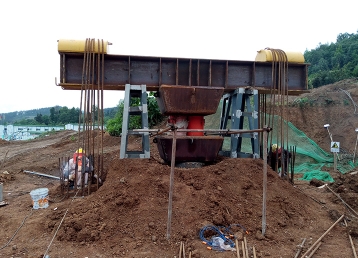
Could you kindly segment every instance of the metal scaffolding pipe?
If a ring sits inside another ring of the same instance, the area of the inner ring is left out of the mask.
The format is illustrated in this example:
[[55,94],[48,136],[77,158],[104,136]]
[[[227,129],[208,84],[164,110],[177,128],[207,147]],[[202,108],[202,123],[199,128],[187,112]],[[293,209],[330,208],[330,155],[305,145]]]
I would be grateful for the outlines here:
[[53,179],[60,180],[60,177],[58,177],[51,175],[46,174],[32,171],[24,170],[23,172],[30,174],[38,175],[41,176],[48,177]]
[[[272,130],[271,129],[270,127],[265,127],[267,128],[249,130],[235,129],[224,129],[226,130],[220,129],[176,129],[177,132],[207,132],[225,134],[238,134],[245,133],[264,132],[264,131],[269,132]],[[165,132],[162,131],[170,131],[167,129],[162,130],[154,129],[134,129],[132,130],[128,130],[131,132],[136,132],[140,133],[145,132],[152,132],[160,134]]]

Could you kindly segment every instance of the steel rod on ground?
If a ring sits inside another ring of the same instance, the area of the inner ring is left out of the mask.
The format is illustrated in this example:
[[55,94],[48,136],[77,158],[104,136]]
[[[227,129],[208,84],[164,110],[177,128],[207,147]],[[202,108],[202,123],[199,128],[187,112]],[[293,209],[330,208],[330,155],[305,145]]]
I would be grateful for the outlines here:
[[167,239],[170,239],[171,229],[172,208],[173,191],[174,185],[174,175],[175,161],[176,143],[176,130],[174,130],[173,135],[172,151],[171,164],[170,182],[169,193],[168,212],[167,231]]
[[302,242],[299,246],[299,248],[294,258],[298,258],[300,253],[301,253],[302,250],[305,242],[306,240],[306,238],[304,238]]
[[[354,257],[355,258],[357,258],[357,256],[353,241],[351,235],[348,233],[349,238],[353,253]],[[347,224],[346,219],[344,219],[344,223],[347,228]]]
[[318,249],[322,243],[323,242],[319,242],[315,248],[314,249],[308,257],[307,255],[307,258],[311,258],[313,255]]
[[24,170],[23,172],[30,174],[38,175],[41,176],[48,177],[53,179],[60,180],[60,177],[50,175],[42,173],[32,171]]
[[245,245],[243,240],[242,242],[242,248],[243,252],[242,250],[243,256],[243,258],[247,258],[249,257],[246,257],[245,250]]
[[327,230],[318,240],[317,238],[317,240],[301,257],[301,258],[305,258],[307,254],[311,252],[311,251],[315,246],[317,244],[322,240],[324,236],[330,232],[330,230],[344,218],[344,215],[343,215],[328,229]]
[[180,242],[179,254],[179,258],[182,258],[182,254],[183,250],[182,251],[183,244],[184,243]]
[[248,250],[247,241],[246,237],[244,237],[245,252],[247,258],[249,258]]
[[349,233],[349,238],[351,245],[354,256],[354,258],[357,258],[357,256],[353,241],[351,236]]
[[236,237],[235,242],[236,250],[237,254],[237,258],[240,258],[240,255],[238,243],[238,239]]
[[358,215],[358,213],[350,206],[336,193],[327,185],[325,186],[338,198],[342,201],[345,206],[355,214]]
[[182,255],[183,253],[183,258],[186,258],[185,251],[184,241],[183,243],[182,241],[182,248],[183,252]]

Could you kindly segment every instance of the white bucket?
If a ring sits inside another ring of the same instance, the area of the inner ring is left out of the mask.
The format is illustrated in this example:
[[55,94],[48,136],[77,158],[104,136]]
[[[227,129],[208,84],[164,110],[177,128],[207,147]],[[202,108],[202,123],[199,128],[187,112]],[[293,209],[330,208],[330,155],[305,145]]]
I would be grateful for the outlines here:
[[33,209],[46,208],[48,207],[48,188],[41,188],[33,190],[30,193],[32,199]]

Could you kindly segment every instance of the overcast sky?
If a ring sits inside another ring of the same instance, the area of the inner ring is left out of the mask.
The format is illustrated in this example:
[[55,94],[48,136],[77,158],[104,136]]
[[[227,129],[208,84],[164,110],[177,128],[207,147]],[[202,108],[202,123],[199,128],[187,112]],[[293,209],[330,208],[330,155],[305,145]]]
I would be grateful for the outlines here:
[[[239,1],[183,0],[177,1],[165,0],[117,1],[67,0],[30,0],[8,1],[2,0],[0,4],[1,51],[0,90],[0,114],[9,112],[56,106],[80,107],[80,93],[76,91],[66,91],[55,85],[55,77],[59,78],[60,65],[57,43],[57,39],[78,39],[83,40],[87,38],[104,39],[114,44],[109,49],[110,54],[217,59],[242,60],[254,60],[258,50],[268,47],[302,52],[316,48],[320,44],[335,42],[339,33],[358,33],[358,20],[357,16],[358,2],[354,0],[328,1],[322,0],[278,1],[251,0]],[[104,91],[104,107],[115,107],[124,96],[122,91]]]

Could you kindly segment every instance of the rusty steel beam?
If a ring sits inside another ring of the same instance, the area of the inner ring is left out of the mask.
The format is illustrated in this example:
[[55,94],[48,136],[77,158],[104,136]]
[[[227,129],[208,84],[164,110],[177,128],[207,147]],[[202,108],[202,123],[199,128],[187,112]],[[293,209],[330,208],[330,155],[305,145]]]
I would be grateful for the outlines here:
[[[178,135],[176,139],[177,142],[175,156],[175,163],[190,162],[202,162],[206,163],[215,161],[217,157],[219,151],[223,143],[224,138],[220,136],[184,136]],[[157,145],[160,157],[166,162],[170,164],[172,157],[172,151],[173,137],[166,135],[163,136],[161,135],[154,138]]]
[[[194,86],[223,87],[225,92],[229,92],[239,87],[246,87],[251,86],[268,93],[272,85],[272,66],[271,62],[240,61],[228,60],[193,59],[183,58],[153,57],[136,56],[114,55],[104,55],[104,90],[125,90],[125,84],[139,85],[144,83],[149,91],[157,91],[161,85],[179,85]],[[81,89],[82,77],[82,71],[84,55],[76,53],[60,53],[60,81],[57,85],[67,90],[77,90]],[[288,68],[288,86],[289,94],[294,95],[300,94],[308,89],[307,75],[308,73],[308,64],[299,64],[289,63]],[[92,74],[96,82],[96,74]],[[96,67],[93,71],[97,71]]]
[[214,87],[192,86],[191,87],[185,86],[174,86],[162,85],[156,95],[159,108],[162,114],[166,115],[173,115],[177,114],[186,115],[207,115],[214,114],[217,110],[219,103],[224,91],[222,87]]

